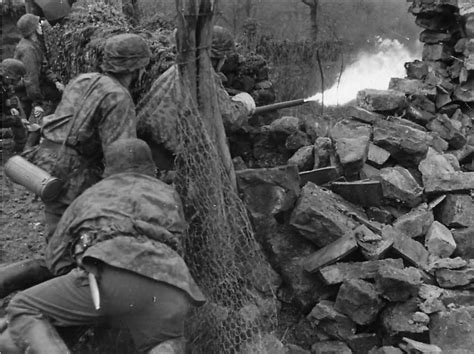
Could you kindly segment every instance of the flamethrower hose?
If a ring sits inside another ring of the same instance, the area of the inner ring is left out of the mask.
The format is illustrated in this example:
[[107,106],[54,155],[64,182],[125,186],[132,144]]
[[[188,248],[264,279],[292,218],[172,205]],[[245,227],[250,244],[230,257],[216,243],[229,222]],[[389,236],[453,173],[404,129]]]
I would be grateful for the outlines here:
[[259,114],[271,111],[279,110],[280,109],[287,108],[304,104],[305,103],[310,101],[306,99],[295,99],[297,100],[286,101],[272,104],[258,107],[255,110],[254,114]]

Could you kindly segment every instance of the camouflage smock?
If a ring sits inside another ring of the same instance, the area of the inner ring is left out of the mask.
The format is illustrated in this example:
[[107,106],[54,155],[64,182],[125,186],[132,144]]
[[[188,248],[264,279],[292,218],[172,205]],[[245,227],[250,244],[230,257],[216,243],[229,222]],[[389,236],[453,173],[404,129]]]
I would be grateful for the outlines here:
[[27,99],[31,100],[33,106],[40,105],[44,98],[40,85],[43,79],[53,83],[58,80],[55,74],[50,70],[42,48],[41,44],[30,39],[24,38],[15,47],[14,58],[23,62],[27,71],[24,79]]
[[137,273],[147,277],[173,285],[185,291],[198,303],[205,302],[204,297],[191,276],[187,266],[178,252],[182,247],[182,237],[186,227],[182,205],[179,197],[174,188],[155,178],[135,172],[124,172],[106,178],[88,189],[69,206],[63,215],[52,238],[48,244],[46,252],[46,262],[51,271],[57,275],[64,274],[75,266],[77,257],[85,260],[90,257],[100,260],[110,265]]
[[[185,119],[187,111],[192,104],[189,100],[191,96],[186,86],[182,84],[177,65],[173,65],[154,82],[150,90],[137,105],[137,128],[139,137],[151,144],[162,145],[171,152],[176,153],[179,145],[177,138],[177,123],[179,119]],[[222,85],[219,75],[215,74],[215,79],[217,98],[225,129],[229,132],[240,127],[247,121],[249,114],[247,109],[243,103],[233,101]]]
[[58,200],[69,205],[77,196],[100,179],[103,171],[102,159],[105,148],[120,138],[136,138],[136,125],[135,106],[129,91],[111,76],[97,73],[80,74],[66,87],[62,99],[53,115],[44,117],[42,131],[42,143],[24,154],[29,160],[54,176],[62,179],[66,184],[63,192]]

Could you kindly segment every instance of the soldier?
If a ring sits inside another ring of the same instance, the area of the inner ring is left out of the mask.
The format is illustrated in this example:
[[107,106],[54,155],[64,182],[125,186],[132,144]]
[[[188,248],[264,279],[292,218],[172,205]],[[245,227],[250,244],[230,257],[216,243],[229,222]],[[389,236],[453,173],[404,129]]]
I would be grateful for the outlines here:
[[150,350],[161,342],[182,337],[185,317],[190,307],[204,304],[205,299],[180,255],[185,227],[184,213],[180,199],[175,189],[155,178],[155,169],[150,150],[144,141],[137,139],[123,139],[110,144],[105,153],[104,179],[87,190],[68,207],[47,247],[46,257],[49,268],[57,277],[20,293],[13,298],[6,309],[8,324],[3,320],[3,332],[0,338],[0,352],[15,353],[25,352],[33,353],[63,354],[70,352],[56,331],[54,327],[94,325],[99,323],[128,328],[138,350],[142,352]]
[[136,137],[135,106],[129,91],[132,86],[140,82],[144,69],[149,62],[151,54],[147,44],[142,37],[132,34],[120,34],[107,39],[104,49],[104,57],[102,67],[103,73],[88,73],[79,75],[66,87],[61,101],[56,109],[54,114],[44,117],[41,144],[24,153],[25,157],[33,163],[64,182],[63,190],[55,201],[45,203],[45,212],[47,235],[51,236],[63,212],[72,201],[86,189],[101,179],[103,152],[109,144],[119,139]]
[[[178,117],[179,105],[186,101],[182,98],[175,95],[184,95],[184,90],[179,85],[180,81],[177,64],[171,67],[156,80],[150,90],[143,98],[137,107],[138,115],[138,135],[150,145],[156,164],[163,170],[173,170],[173,155],[176,151],[178,143],[176,141],[176,124]],[[215,73],[217,99],[225,128],[228,132],[237,130],[245,124],[256,108],[255,101],[248,93],[242,92],[232,97],[227,93],[222,84],[222,79],[226,79],[219,72],[228,54],[234,50],[235,45],[232,36],[228,30],[214,25],[212,45],[210,49],[210,57]]]
[[2,101],[1,124],[1,128],[9,128],[12,130],[14,143],[13,151],[18,153],[22,151],[26,142],[26,129],[21,119],[25,119],[21,105],[15,91],[18,86],[20,86],[26,71],[26,70],[22,62],[14,59],[4,59],[0,65],[1,87]]
[[49,101],[57,103],[60,99],[64,86],[58,78],[50,69],[45,54],[45,49],[41,39],[43,32],[40,17],[32,14],[25,14],[17,21],[17,27],[22,37],[15,49],[14,58],[23,62],[27,70],[25,78],[25,94],[21,97],[25,113],[32,124],[29,128],[29,132],[27,148],[37,144],[39,138],[41,121],[46,109],[46,102]]

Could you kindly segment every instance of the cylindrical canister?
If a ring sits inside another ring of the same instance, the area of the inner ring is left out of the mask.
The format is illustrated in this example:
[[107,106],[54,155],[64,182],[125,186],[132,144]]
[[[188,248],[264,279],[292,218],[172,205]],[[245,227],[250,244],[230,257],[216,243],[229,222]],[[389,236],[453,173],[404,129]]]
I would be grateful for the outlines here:
[[61,193],[62,181],[57,178],[52,176],[47,172],[18,155],[9,158],[4,167],[6,176],[12,180],[15,183],[22,185],[30,191],[40,196],[45,201],[52,201]]

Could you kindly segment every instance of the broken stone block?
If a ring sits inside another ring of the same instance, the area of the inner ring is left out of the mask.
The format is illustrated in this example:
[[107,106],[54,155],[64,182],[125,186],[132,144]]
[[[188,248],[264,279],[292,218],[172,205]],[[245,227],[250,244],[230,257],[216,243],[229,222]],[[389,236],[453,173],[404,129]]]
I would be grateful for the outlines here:
[[425,30],[420,33],[419,39],[420,41],[421,42],[429,44],[434,44],[442,42],[450,42],[452,41],[452,37],[450,33],[445,33],[429,30]]
[[343,342],[339,341],[320,341],[322,342],[317,342],[312,345],[311,349],[311,353],[314,354],[331,354],[335,353],[342,354],[352,354],[352,352],[350,348]]
[[404,268],[402,259],[384,259],[382,260],[368,261],[362,262],[342,263],[338,263],[320,268],[319,273],[326,283],[331,285],[338,284],[351,279],[374,279],[380,267],[385,266],[389,266],[400,269]]
[[355,106],[349,106],[348,109],[348,114],[353,118],[365,123],[373,124],[376,121],[385,119],[385,116],[381,114],[374,112],[372,112],[363,108]]
[[431,148],[429,148],[425,159],[422,160],[418,166],[418,169],[422,174],[425,177],[436,175],[442,173],[451,173],[456,171],[445,154],[441,154]]
[[458,121],[450,119],[446,114],[438,114],[435,119],[434,119],[427,124],[427,128],[430,130],[438,133],[440,137],[447,141],[451,147],[455,149],[459,149],[463,147],[466,143],[466,138],[462,132],[462,123]]
[[274,215],[292,209],[300,192],[299,179],[298,170],[296,166],[280,166],[282,167],[255,169],[249,169],[236,171],[237,184],[244,203],[254,218],[260,215]]
[[321,300],[306,317],[312,322],[314,326],[322,330],[333,339],[337,339],[344,340],[356,333],[357,326],[350,318],[334,309],[334,302],[326,300]]
[[436,271],[435,276],[436,274],[436,279],[439,285],[444,288],[452,288],[466,286],[474,282],[474,267],[471,266],[464,269],[453,270],[449,269],[443,269]]
[[339,161],[342,166],[346,176],[352,176],[360,171],[367,159],[369,143],[371,135],[371,126],[352,120],[345,119],[336,123],[334,127],[331,130],[331,135]]
[[380,341],[378,337],[375,333],[361,333],[350,336],[352,337],[347,338],[345,342],[346,342],[353,352],[353,354],[364,354],[368,353],[371,349],[380,345]]
[[429,269],[431,272],[436,270],[445,269],[458,269],[466,267],[468,264],[468,262],[460,257],[455,257],[457,258],[439,258],[429,263]]
[[448,142],[441,138],[438,133],[434,132],[430,132],[429,135],[429,139],[428,146],[431,147],[439,153],[442,153],[448,150],[449,146]]
[[451,59],[452,52],[452,48],[446,44],[440,43],[435,44],[425,44],[423,48],[422,55],[422,61],[445,61]]
[[323,247],[335,241],[344,235],[349,233],[358,223],[349,215],[352,213],[365,218],[365,213],[356,206],[346,201],[341,197],[334,193],[321,188],[310,182],[308,182],[303,188],[299,199],[290,217],[290,224],[297,229],[300,234],[318,246]]
[[357,93],[356,101],[358,106],[364,109],[371,111],[380,112],[384,112],[398,110],[404,108],[406,104],[405,94],[401,92],[392,90],[363,89]]
[[360,251],[366,260],[377,260],[382,258],[386,254],[393,244],[393,238],[382,229],[379,234],[375,234],[374,232],[364,225],[362,225],[353,230],[355,231],[358,247]]
[[313,152],[314,148],[311,144],[310,146],[306,146],[302,147],[296,151],[288,161],[288,165],[296,165],[299,171],[311,170],[314,165],[314,154]]
[[438,208],[437,215],[438,220],[448,227],[455,228],[461,228],[474,226],[474,205],[473,198],[468,194],[449,194]]
[[389,167],[381,169],[379,178],[381,182],[383,197],[388,200],[393,202],[406,204],[411,207],[414,207],[421,203],[423,194],[423,189],[414,178],[408,170],[400,166],[396,166],[394,167]]
[[457,256],[461,257],[465,259],[474,259],[474,227],[468,227],[470,228],[452,230],[452,234],[454,239],[457,246],[456,250],[453,254],[453,256]]
[[311,273],[316,271],[320,268],[328,264],[336,262],[351,253],[357,249],[357,243],[353,233],[349,232],[348,234],[338,239],[332,243],[324,247],[312,254],[306,257],[303,262],[303,266],[306,271]]
[[394,158],[402,163],[418,164],[426,155],[428,148],[428,142],[432,139],[428,133],[403,125],[396,124],[388,121],[379,121],[374,124],[373,139],[373,143],[389,151]]
[[390,90],[394,90],[402,92],[409,95],[417,94],[420,95],[425,95],[429,97],[434,97],[436,94],[436,87],[425,83],[421,80],[416,79],[400,78],[391,78],[388,87]]
[[359,279],[351,279],[343,283],[340,288],[336,298],[335,309],[347,315],[355,322],[360,325],[366,325],[371,323],[376,320],[378,314],[384,305],[383,301],[380,297],[374,285],[366,281]]
[[[266,332],[263,336],[253,336],[252,339],[247,342],[243,343],[241,349],[240,347],[239,353],[244,354],[260,353],[263,354],[288,354],[284,344],[274,335]],[[164,354],[167,352],[162,352],[160,353]]]
[[419,273],[413,268],[407,268],[403,269],[387,266],[383,266],[378,269],[378,272],[375,278],[375,283],[377,288],[384,298],[391,302],[404,301],[417,294],[421,283],[421,279]]
[[425,244],[426,247],[430,253],[439,257],[443,258],[448,257],[453,253],[456,248],[456,244],[452,235],[449,229],[438,221],[434,221],[426,233]]
[[365,164],[362,169],[360,173],[360,177],[364,179],[372,179],[376,180],[379,176],[380,174],[380,170],[370,165],[366,164]]
[[336,167],[330,166],[331,167],[326,167],[300,172],[299,177],[300,175],[300,185],[303,186],[308,182],[321,186],[326,184],[339,178],[340,175]]
[[428,176],[423,178],[423,182],[425,189],[425,193],[444,193],[449,192],[468,191],[474,188],[474,172],[462,172],[459,171],[455,172],[436,175]]
[[465,102],[474,102],[474,96],[473,83],[467,82],[463,84],[458,86],[455,90],[453,94],[453,98],[460,101]]
[[316,275],[305,272],[301,264],[303,258],[318,250],[313,244],[300,236],[293,229],[287,225],[278,224],[274,218],[270,218],[266,216],[263,216],[254,221],[254,226],[255,236],[265,251],[266,256],[270,264],[280,275],[287,287],[289,300],[294,302],[303,308],[310,310],[318,300],[321,295],[325,293],[326,289],[323,282]]
[[308,146],[312,144],[310,137],[304,132],[298,130],[286,138],[285,143],[285,147],[288,151],[295,152],[302,147]]
[[403,345],[401,345],[404,350],[408,353],[413,353],[411,352],[419,353],[434,354],[438,353],[442,353],[442,350],[438,346],[430,344],[428,344],[416,341],[415,340],[404,337],[403,340],[407,343]]
[[405,353],[400,349],[392,346],[382,346],[384,347],[375,348],[369,351],[368,354],[401,354]]
[[357,180],[359,181],[347,182],[338,182],[336,181],[331,184],[331,190],[341,196],[345,199],[355,204],[362,206],[374,206],[381,205],[383,200],[382,189],[380,181],[368,180]]
[[272,122],[269,127],[269,131],[274,134],[281,134],[285,136],[288,136],[298,131],[300,127],[301,123],[299,118],[291,116],[284,116],[277,119]]
[[380,167],[384,165],[390,157],[390,153],[386,150],[372,143],[369,144],[368,159],[368,163],[370,163],[376,166],[376,167]]
[[315,140],[314,147],[314,160],[315,162],[314,169],[330,166],[332,157],[335,153],[333,149],[332,140],[327,137],[319,137]]
[[441,348],[443,352],[450,353],[470,353],[474,347],[474,306],[464,308],[456,309],[450,311],[440,312],[432,316],[430,328],[430,343],[436,345]]
[[399,303],[390,303],[381,313],[382,327],[388,338],[386,338],[387,342],[391,342],[390,337],[402,335],[404,336],[427,332],[429,328],[423,323],[413,321],[413,316],[418,310],[416,298],[411,298],[410,300]]
[[428,264],[428,256],[429,254],[425,247],[419,242],[405,235],[401,232],[397,230],[390,226],[387,226],[382,230],[391,236],[393,239],[393,243],[392,247],[395,252],[401,255],[401,256],[412,264],[422,269],[426,269]]
[[421,311],[427,314],[430,314],[441,311],[444,311],[446,308],[441,299],[442,294],[445,293],[443,289],[437,286],[425,284],[421,284],[419,290],[418,295],[420,299],[419,307]]
[[406,235],[413,238],[417,237],[424,236],[435,219],[433,213],[428,207],[425,203],[398,218],[393,222],[393,227],[397,230],[401,231]]
[[387,208],[383,207],[370,207],[366,210],[368,218],[371,220],[384,224],[390,224],[392,223],[394,218],[391,212]]

